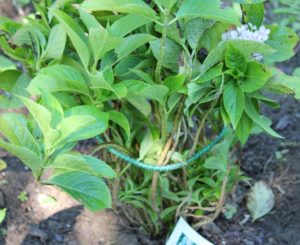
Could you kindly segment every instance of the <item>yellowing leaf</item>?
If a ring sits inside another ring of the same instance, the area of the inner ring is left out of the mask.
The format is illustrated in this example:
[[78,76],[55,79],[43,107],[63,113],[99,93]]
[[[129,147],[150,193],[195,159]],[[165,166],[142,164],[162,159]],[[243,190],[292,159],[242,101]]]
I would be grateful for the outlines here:
[[0,160],[0,171],[2,171],[6,169],[7,167],[7,165],[5,161],[1,159]]
[[274,206],[275,202],[275,198],[273,193],[271,189],[265,182],[261,181],[258,181],[254,186],[249,194],[247,202],[247,207],[250,212],[251,215],[253,220],[254,221],[260,218],[270,212]]

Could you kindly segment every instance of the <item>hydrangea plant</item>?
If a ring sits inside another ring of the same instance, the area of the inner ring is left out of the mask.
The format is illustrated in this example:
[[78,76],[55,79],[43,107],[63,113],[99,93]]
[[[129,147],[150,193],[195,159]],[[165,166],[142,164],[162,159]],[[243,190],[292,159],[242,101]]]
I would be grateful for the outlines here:
[[[299,95],[299,81],[274,68],[274,64],[291,58],[294,54],[293,50],[298,41],[297,35],[289,28],[275,25],[263,26],[264,10],[263,0],[249,1],[235,0],[225,4],[219,0],[157,0],[145,2],[141,0],[43,0],[39,3],[34,3],[35,12],[24,19],[22,24],[0,16],[0,45],[5,56],[1,57],[0,69],[1,109],[26,107],[29,113],[0,113],[0,147],[15,155],[29,168],[40,183],[57,186],[82,203],[92,211],[113,207],[121,211],[130,221],[152,234],[160,234],[179,216],[192,217],[196,228],[216,218],[222,209],[226,195],[237,182],[244,178],[239,170],[234,154],[230,153],[237,143],[245,144],[252,133],[265,132],[274,137],[282,137],[271,128],[271,121],[260,113],[261,104],[277,108],[279,103],[268,97],[269,93]],[[162,166],[176,162],[187,163],[187,159],[207,144],[225,126],[228,130],[223,141],[215,145],[209,154],[180,169],[160,174],[131,166],[128,161],[119,158],[106,149],[114,149],[151,166]],[[101,145],[88,155],[80,153],[75,148],[79,141],[96,138],[101,139]]]

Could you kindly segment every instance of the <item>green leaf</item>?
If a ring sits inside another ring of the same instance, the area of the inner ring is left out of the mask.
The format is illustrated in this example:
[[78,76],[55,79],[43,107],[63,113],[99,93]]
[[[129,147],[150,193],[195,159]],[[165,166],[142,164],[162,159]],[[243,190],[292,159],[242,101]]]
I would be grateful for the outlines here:
[[246,60],[242,52],[241,52],[232,45],[228,45],[225,54],[225,63],[227,67],[232,69],[235,70],[241,71],[242,73],[246,72],[247,68],[247,65]]
[[53,162],[47,165],[47,168],[53,168],[56,170],[56,174],[59,173],[74,171],[84,172],[88,174],[106,178],[113,178],[115,177],[115,173],[113,169],[108,165],[99,159],[90,156],[84,155],[66,154],[65,154],[58,156]]
[[61,121],[64,115],[63,109],[61,105],[57,99],[55,99],[57,98],[47,91],[43,90],[41,90],[42,98],[42,102],[43,106],[47,108],[50,112],[52,116],[51,125],[54,129],[55,128],[57,124]]
[[231,146],[234,138],[234,135],[230,132],[229,132],[225,135],[225,139],[220,143],[214,146],[211,151],[212,155],[211,157],[207,158],[207,159],[204,164],[204,167],[208,169],[212,169],[221,171],[221,172],[225,173],[227,169],[228,160],[229,152]]
[[135,107],[146,117],[150,115],[151,111],[151,107],[149,103],[144,97],[131,94],[128,94],[128,96],[126,98],[127,101]]
[[82,9],[83,8],[89,11],[109,11],[123,13],[128,13],[141,15],[154,19],[156,18],[156,14],[154,10],[153,10],[145,3],[141,0],[85,0],[82,5]]
[[269,106],[274,107],[272,108],[278,109],[280,106],[280,104],[274,100],[271,99],[265,96],[261,93],[260,92],[256,92],[254,93],[248,94],[247,96],[258,100]]
[[299,40],[299,39],[296,33],[291,29],[280,25],[281,26],[270,26],[268,27],[271,31],[269,38],[266,42],[269,46],[276,50],[276,52],[266,57],[265,58],[266,61],[271,63],[274,62],[279,62],[284,61],[290,58],[295,55],[294,49]]
[[286,74],[278,69],[275,68],[271,70],[273,75],[269,83],[265,86],[269,91],[284,94],[294,94],[296,99],[300,99],[300,78],[296,76],[290,76]]
[[88,30],[92,29],[93,28],[100,28],[102,27],[100,23],[98,21],[93,15],[88,13],[85,11],[81,9],[79,9],[80,18],[83,22]]
[[87,38],[84,33],[84,32],[78,23],[65,13],[57,9],[52,9],[51,13],[56,17],[65,30],[77,52],[82,62],[86,69],[89,65],[90,59],[90,53],[89,48],[87,45]]
[[196,82],[197,83],[204,83],[212,80],[216,78],[221,76],[223,73],[223,63],[219,63],[219,64],[210,69],[201,76]]
[[124,129],[128,138],[130,138],[130,126],[129,122],[127,118],[123,113],[113,110],[112,110],[108,112],[109,114],[109,119],[115,123],[117,124]]
[[239,18],[238,14],[233,8],[229,7],[222,9],[221,6],[221,1],[219,0],[184,0],[178,11],[176,15],[178,19],[179,18],[194,17],[199,17],[207,19],[210,19],[223,22],[229,24],[240,25]]
[[6,214],[6,208],[2,209],[0,211],[0,225],[2,223],[5,218]]
[[108,33],[104,28],[100,27],[101,28],[93,28],[89,29],[89,38],[90,44],[92,48],[94,57],[94,62],[96,62],[105,54],[103,51],[106,43],[108,39]]
[[13,144],[26,147],[35,153],[39,155],[40,151],[40,148],[38,144],[32,135],[29,131],[27,127],[27,122],[25,117],[21,114],[14,113],[11,113],[7,114],[1,114],[0,117],[0,130],[1,134],[5,136],[9,142],[13,143]]
[[152,85],[150,86],[149,86],[139,93],[137,94],[142,96],[144,96],[143,97],[158,101],[159,102],[164,105],[165,97],[169,91],[169,90],[166,86],[160,85]]
[[42,56],[44,58],[49,58],[57,60],[60,60],[62,57],[64,52],[66,41],[66,33],[62,25],[61,24],[57,24],[51,29],[48,42],[45,50]]
[[7,91],[11,91],[14,85],[17,81],[21,75],[22,73],[18,70],[6,70],[8,71],[1,72],[0,75],[0,89]]
[[196,18],[189,20],[186,25],[185,33],[187,38],[187,40],[191,48],[194,49],[197,47],[200,39],[207,29],[209,29],[215,22],[210,20],[206,20],[201,18]]
[[14,155],[22,161],[25,165],[31,169],[34,173],[35,174],[39,172],[42,166],[42,161],[38,155],[24,146],[21,146],[8,143],[0,139],[0,147],[4,149]]
[[264,130],[266,132],[272,136],[275,137],[280,138],[284,138],[281,136],[272,129],[270,127],[268,124],[268,121],[263,118],[263,117],[259,115],[252,101],[248,98],[246,98],[245,102],[245,111],[251,120]]
[[114,22],[108,30],[111,35],[117,37],[123,37],[125,36],[136,29],[151,22],[152,21],[148,18],[140,15],[134,14],[131,14],[127,15]]
[[217,170],[224,172],[226,172],[227,166],[227,161],[225,159],[217,157],[218,156],[211,156],[206,160],[204,164],[204,168],[208,169]]
[[80,72],[74,68],[70,66],[59,64],[47,67],[40,70],[36,77],[31,81],[27,89],[31,94],[35,95],[40,94],[40,89],[51,92],[61,92],[63,91],[74,92],[82,94],[89,96],[89,90],[87,86],[86,80]]
[[130,97],[130,94],[133,94],[154,100],[158,101],[162,104],[164,104],[164,101],[165,97],[169,91],[169,90],[166,86],[162,85],[150,85],[146,83],[136,80],[128,80],[123,83],[127,86],[129,93],[128,97]]
[[[92,80],[91,81],[92,85],[91,88],[95,91],[102,89],[110,91],[114,93],[117,97],[119,99],[126,97],[127,93],[127,90],[125,86],[122,86],[122,83],[116,85],[114,85],[108,81],[107,80],[103,73],[104,72],[98,72],[92,76]],[[117,85],[120,86],[124,87],[124,88],[120,90],[116,89],[118,87],[116,87]],[[103,96],[102,94],[101,96]]]
[[177,91],[181,88],[184,83],[186,78],[184,74],[177,74],[179,75],[172,76],[168,76],[163,82],[164,86],[168,87],[169,91],[169,94],[171,94]]
[[2,55],[0,55],[0,73],[1,73],[7,70],[15,70],[16,68],[15,64],[9,59]]
[[60,174],[53,177],[49,180],[45,182],[59,187],[80,202],[82,202],[86,207],[92,211],[98,211],[102,209],[111,207],[111,196],[108,188],[103,180],[97,177],[84,173],[76,171],[68,172]]
[[271,76],[271,72],[265,68],[266,67],[262,64],[257,62],[252,62],[248,63],[248,68],[244,78],[241,82],[241,87],[244,92],[249,93],[255,92],[261,88],[267,83]]
[[150,150],[151,148],[154,144],[154,142],[151,132],[149,131],[144,137],[141,143],[139,153],[139,160],[143,160],[146,156]]
[[205,84],[189,83],[188,84],[188,98],[192,101],[190,102],[194,103],[198,102],[201,99],[206,95],[208,94],[208,93],[212,88],[211,84],[203,83]]
[[264,182],[260,181],[256,183],[255,184],[252,189],[248,196],[247,203],[247,207],[250,212],[251,215],[253,220],[254,221],[260,218],[270,212],[274,206],[275,202],[275,197],[273,192],[271,188]]
[[243,113],[243,114],[236,129],[236,133],[238,138],[243,145],[246,143],[251,133],[253,124],[252,120],[248,117],[246,113]]
[[[172,70],[175,72],[178,72],[179,64],[179,56],[180,58],[181,47],[176,42],[171,39],[167,38],[165,43],[164,52],[164,56],[162,62],[162,66],[163,66]],[[161,38],[150,42],[150,46],[154,56],[157,60],[160,60],[160,56]]]
[[239,86],[236,86],[234,82],[229,82],[224,88],[223,101],[225,110],[229,116],[231,122],[234,128],[236,128],[242,116],[245,106],[245,101],[243,92]]
[[45,37],[41,31],[40,29],[39,29],[31,23],[22,26],[13,36],[10,40],[10,43],[15,45],[19,47],[29,46],[31,49],[34,55],[35,60],[37,60],[40,58],[41,52],[44,48],[46,41]]
[[[79,106],[73,107],[65,112],[66,119],[69,117],[74,117],[78,116],[85,117],[89,117],[88,121],[90,121],[89,123],[82,118],[82,123],[87,125],[80,130],[75,131],[69,139],[70,140],[71,139],[75,141],[76,140],[81,140],[95,137],[96,136],[103,133],[108,127],[109,115],[108,113],[103,112],[96,107],[92,105],[83,105]],[[66,125],[68,127],[67,122]],[[93,118],[93,120],[90,119]],[[68,119],[71,120],[73,119]]]
[[245,22],[250,23],[258,27],[259,27],[262,25],[264,18],[264,5],[263,3],[259,3],[257,4],[246,4],[242,6],[244,14],[244,18]]
[[59,136],[59,132],[51,127],[52,116],[49,110],[33,101],[24,97],[20,97],[20,98],[29,111],[32,116],[37,123],[43,134],[44,135],[45,147],[47,149],[52,146],[53,143],[57,140]]
[[118,59],[124,58],[125,57],[140,47],[149,42],[154,40],[155,38],[155,37],[149,34],[134,34],[125,38],[123,42],[115,49],[116,54],[118,55]]

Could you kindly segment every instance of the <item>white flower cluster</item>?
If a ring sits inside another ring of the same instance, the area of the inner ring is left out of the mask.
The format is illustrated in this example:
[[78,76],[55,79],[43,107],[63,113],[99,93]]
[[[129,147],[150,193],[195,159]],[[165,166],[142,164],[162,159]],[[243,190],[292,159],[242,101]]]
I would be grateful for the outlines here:
[[264,42],[269,39],[270,30],[265,27],[266,26],[262,26],[258,29],[255,25],[253,25],[250,23],[247,24],[237,28],[236,30],[233,30],[223,33],[222,38],[223,41],[228,40],[238,39],[245,40],[250,40],[260,42]]

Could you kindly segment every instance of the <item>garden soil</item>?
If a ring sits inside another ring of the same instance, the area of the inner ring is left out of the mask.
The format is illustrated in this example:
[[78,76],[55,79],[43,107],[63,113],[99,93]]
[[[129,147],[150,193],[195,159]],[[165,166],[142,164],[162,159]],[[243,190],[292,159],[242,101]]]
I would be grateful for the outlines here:
[[[232,219],[228,220],[222,215],[213,223],[201,228],[199,232],[217,245],[300,245],[300,166],[299,162],[300,156],[300,102],[290,97],[279,97],[282,107],[276,110],[264,109],[264,113],[273,119],[273,126],[285,139],[275,139],[265,135],[253,136],[242,151],[239,163],[245,175],[251,178],[250,183],[254,184],[257,180],[264,180],[272,189],[276,197],[274,209],[264,217],[252,223],[246,207],[246,201],[250,186],[246,183],[240,183],[228,197],[226,202],[237,206],[237,212]],[[144,245],[164,244],[163,241],[153,241],[135,228],[130,226],[121,216],[110,210],[97,213],[90,213],[64,193],[50,186],[42,186],[36,183],[30,171],[23,166],[16,158],[10,156],[1,150],[0,157],[7,162],[8,166],[4,171],[0,172],[0,206],[8,209],[6,218],[0,227],[0,244],[13,245],[56,245],[60,244],[71,245]],[[4,15],[12,17],[20,14],[20,10],[14,8],[9,0],[0,0],[0,16]],[[281,68],[289,72],[299,64],[300,56]],[[55,201],[48,197],[55,197]],[[23,192],[23,197],[19,196]]]

